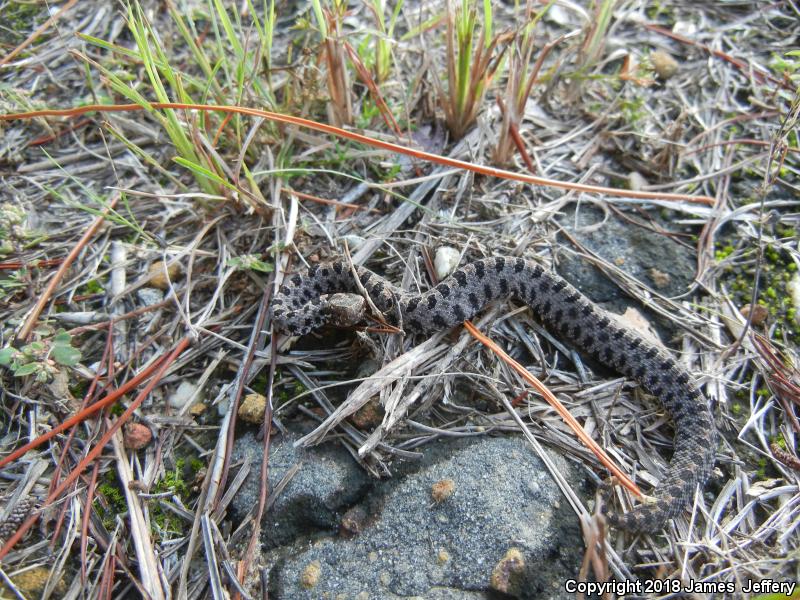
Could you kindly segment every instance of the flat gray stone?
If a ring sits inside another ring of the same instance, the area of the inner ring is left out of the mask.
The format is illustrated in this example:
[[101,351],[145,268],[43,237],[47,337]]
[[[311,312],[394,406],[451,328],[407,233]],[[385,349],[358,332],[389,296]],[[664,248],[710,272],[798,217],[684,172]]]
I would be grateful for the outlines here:
[[[665,296],[672,297],[685,293],[692,282],[696,264],[696,259],[693,251],[668,237],[609,215],[607,221],[597,228],[592,229],[593,225],[601,223],[604,217],[601,211],[592,206],[581,205],[576,213],[572,210],[560,220],[560,224],[574,237],[590,250]],[[626,304],[621,298],[620,288],[610,281],[591,263],[580,258],[576,255],[562,250],[559,254],[559,273],[595,302],[612,304],[617,312],[623,312]],[[564,246],[573,248],[568,241]]]
[[[577,519],[543,465],[521,437],[487,437],[443,442],[425,447],[425,458],[415,471],[386,483],[362,504],[367,517],[360,534],[351,538],[332,536],[296,544],[290,549],[276,549],[264,558],[272,564],[270,597],[277,600],[330,598],[336,600],[415,598],[446,600],[458,598],[564,598],[563,581],[576,575],[584,548]],[[509,596],[490,592],[493,570],[512,548],[517,550],[525,563],[520,573],[512,577]],[[437,504],[431,494],[433,484],[447,479],[454,481],[451,495]],[[560,456],[552,456],[561,471],[574,480],[572,470]],[[279,520],[283,517],[273,513],[268,520]]]
[[[361,499],[374,482],[341,445],[328,444],[306,450],[292,447],[298,436],[283,436],[271,441],[269,475],[271,491],[291,468],[299,463],[300,468],[279,496],[264,518],[262,525],[262,538],[265,548],[285,545],[311,533],[322,531],[335,531],[338,527],[340,516],[348,507]],[[236,438],[232,459],[236,462],[242,461],[247,454],[251,459],[251,473],[234,498],[231,504],[234,521],[238,520],[258,503],[260,485],[259,474],[264,444],[250,431]]]

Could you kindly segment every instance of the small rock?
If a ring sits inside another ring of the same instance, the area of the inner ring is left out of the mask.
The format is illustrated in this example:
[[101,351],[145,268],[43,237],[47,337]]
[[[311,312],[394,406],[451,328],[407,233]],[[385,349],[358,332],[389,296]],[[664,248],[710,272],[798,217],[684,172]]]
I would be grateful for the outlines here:
[[186,404],[194,398],[197,402],[202,401],[202,393],[198,391],[198,386],[192,382],[184,380],[178,386],[174,392],[167,398],[167,404],[172,408],[178,410],[182,409]]
[[448,562],[451,558],[449,553],[444,549],[439,549],[438,553],[437,554],[437,558],[440,564],[444,564]]
[[207,411],[208,407],[205,403],[197,402],[192,405],[189,410],[189,414],[195,416],[199,416],[203,414]]
[[451,479],[444,479],[432,484],[431,495],[434,501],[438,504],[444,501],[451,496],[455,489],[455,482]]
[[139,450],[147,446],[152,440],[152,431],[146,426],[139,423],[129,423],[125,425],[123,438],[125,447],[134,450]]
[[69,389],[69,378],[65,370],[59,370],[54,373],[52,381],[48,383],[48,387],[54,396],[66,399],[73,397]]
[[150,285],[161,290],[168,290],[170,282],[175,281],[181,271],[181,265],[177,262],[170,263],[165,269],[164,261],[158,261],[151,263],[148,272],[148,280]]
[[[13,576],[11,579],[15,587],[26,597],[41,597],[50,576],[50,569],[43,567],[35,567]],[[56,597],[62,597],[66,591],[66,585],[63,579],[59,579],[52,591]],[[7,590],[5,586],[0,584],[0,596],[4,597],[17,597]]]
[[151,306],[159,303],[164,300],[164,295],[163,291],[152,287],[144,287],[137,290],[137,297],[143,306]]
[[442,246],[437,249],[434,261],[434,266],[436,274],[439,280],[447,278],[457,267],[460,261],[460,252],[454,248],[446,246]]
[[511,548],[498,563],[493,570],[491,577],[491,587],[496,590],[506,594],[518,595],[513,592],[518,588],[521,582],[521,576],[525,568],[525,561],[521,552],[516,548]]
[[315,560],[305,567],[300,576],[300,582],[303,588],[308,589],[314,588],[318,584],[321,573],[321,565],[319,561]]
[[[269,489],[273,490],[286,475],[295,472],[268,511],[262,523],[262,543],[269,549],[286,544],[303,537],[310,531],[325,531],[332,535],[341,527],[342,514],[361,500],[371,485],[369,477],[341,444],[323,444],[305,450],[293,446],[298,436],[290,434],[275,438],[270,445],[269,472]],[[243,518],[259,501],[261,485],[258,466],[263,459],[263,443],[252,430],[237,437],[232,454],[233,461],[242,463],[247,455],[253,468],[231,503],[234,522]],[[293,585],[297,586],[298,569],[291,577]],[[303,567],[318,556],[303,562]],[[321,562],[326,565],[331,564],[328,560]]]
[[639,173],[635,171],[631,171],[628,176],[628,189],[635,191],[640,191],[646,188],[649,184],[645,177]]
[[371,431],[381,423],[385,412],[378,399],[372,399],[355,413],[350,417],[350,421],[358,428],[365,431]]
[[256,393],[251,393],[246,395],[239,406],[238,417],[244,421],[255,424],[261,424],[264,419],[267,399],[263,395]]
[[794,318],[796,323],[800,324],[800,272],[796,272],[787,285],[787,290],[791,293],[792,303],[795,308],[795,316]]
[[698,28],[696,24],[692,21],[684,20],[677,20],[673,26],[672,31],[677,34],[682,35],[686,37],[692,37],[697,34]]
[[552,4],[547,11],[544,12],[544,19],[563,27],[569,27],[575,24],[576,18],[569,11],[556,4]]
[[653,67],[660,79],[665,80],[674,76],[678,69],[678,62],[669,54],[662,50],[655,50],[650,56]]
[[757,327],[763,325],[766,321],[769,315],[767,307],[758,304],[754,307],[747,303],[740,311],[745,320],[749,318],[752,325]]
[[[670,276],[670,285],[661,292],[668,296],[677,296],[685,293],[691,286],[696,263],[694,255],[691,250],[660,234],[638,227],[634,227],[614,216],[608,216],[593,207],[585,206],[577,210],[568,209],[559,220],[565,230],[591,251],[614,263],[630,275],[640,280],[649,280],[648,270],[655,268]],[[620,291],[618,287],[589,262],[570,252],[559,251],[558,272],[594,301],[615,312],[622,312],[630,303]]]
[[368,516],[366,510],[361,506],[356,506],[351,508],[343,515],[340,527],[340,534],[345,537],[354,537],[360,534],[366,524]]
[[671,284],[671,279],[670,275],[659,270],[655,268],[651,268],[648,273],[656,288],[661,289],[667,288]]

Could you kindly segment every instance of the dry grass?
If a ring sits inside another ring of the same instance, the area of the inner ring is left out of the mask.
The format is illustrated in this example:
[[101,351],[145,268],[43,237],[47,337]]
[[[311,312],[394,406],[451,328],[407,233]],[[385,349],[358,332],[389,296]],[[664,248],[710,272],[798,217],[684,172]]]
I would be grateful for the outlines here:
[[[673,578],[689,581],[797,580],[800,513],[797,464],[800,329],[790,283],[800,268],[796,83],[788,77],[797,60],[785,54],[800,36],[798,8],[791,2],[771,5],[622,1],[599,39],[590,13],[576,4],[555,3],[536,24],[529,47],[517,48],[513,68],[524,75],[511,89],[513,127],[529,161],[510,150],[495,101],[506,85],[501,67],[485,100],[476,103],[477,122],[450,146],[436,127],[435,78],[446,79],[446,3],[404,3],[393,28],[390,59],[381,54],[381,74],[365,87],[342,49],[365,53],[376,46],[375,11],[352,2],[321,42],[311,14],[276,7],[275,19],[265,19],[261,3],[228,3],[141,2],[142,12],[122,13],[114,3],[85,0],[51,16],[39,5],[0,1],[0,114],[136,101],[131,96],[266,109],[325,122],[327,102],[334,101],[341,121],[384,144],[379,148],[247,114],[170,110],[104,113],[0,122],[0,350],[40,341],[44,350],[34,356],[53,375],[41,382],[0,367],[1,458],[79,414],[86,416],[0,468],[0,535],[8,543],[26,519],[33,528],[3,547],[0,576],[10,590],[25,572],[44,569],[41,587],[26,597],[119,598],[146,592],[153,598],[209,598],[241,580],[246,597],[259,597],[257,532],[230,531],[225,512],[246,471],[230,463],[239,399],[254,389],[271,399],[276,422],[309,415],[321,422],[303,441],[338,440],[374,475],[386,473],[397,457],[414,457],[437,437],[523,431],[604,476],[605,471],[539,397],[528,394],[515,373],[463,331],[419,341],[396,335],[370,335],[369,348],[381,366],[370,377],[354,381],[352,346],[310,346],[288,353],[292,342],[269,336],[265,320],[273,287],[299,263],[344,252],[410,287],[428,285],[424,258],[438,246],[450,245],[470,256],[533,256],[550,266],[573,253],[601,270],[623,295],[675,335],[668,342],[713,401],[722,438],[715,475],[691,514],[676,520],[661,536],[605,532],[566,483],[564,491],[583,522],[588,549],[585,568],[616,577]],[[671,434],[659,407],[622,380],[593,373],[518,306],[491,307],[476,325],[538,376],[644,492],[658,481],[669,453]],[[679,297],[667,297],[567,231],[565,216],[587,204],[688,246],[698,259],[691,285]],[[512,171],[585,186],[559,190],[454,167],[490,163],[500,143]],[[377,395],[387,411],[382,426],[362,431],[345,417]],[[155,441],[138,453],[126,447],[118,427],[134,416],[155,433]],[[592,193],[590,186],[621,187],[634,171],[661,200]],[[45,355],[60,328],[68,330],[82,358],[68,367]],[[655,48],[680,56],[676,73],[664,82],[648,66]],[[405,157],[386,150],[401,132],[413,132],[417,152]],[[508,30],[521,16],[497,2],[494,31]],[[739,310],[759,299],[768,309],[765,323]],[[253,523],[281,491],[264,489]],[[185,403],[174,399],[181,381],[194,384]],[[149,39],[144,56],[130,28]],[[451,162],[432,166],[429,154],[444,154]],[[170,264],[159,283],[148,270]],[[620,76],[623,63],[640,71]]]

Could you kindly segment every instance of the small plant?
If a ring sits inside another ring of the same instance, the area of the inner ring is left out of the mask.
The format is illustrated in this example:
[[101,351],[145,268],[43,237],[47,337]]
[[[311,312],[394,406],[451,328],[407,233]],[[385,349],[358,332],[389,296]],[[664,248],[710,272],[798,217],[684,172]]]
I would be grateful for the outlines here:
[[446,54],[448,87],[447,94],[439,90],[440,101],[445,114],[446,123],[453,139],[460,139],[475,121],[493,77],[501,61],[505,48],[495,57],[495,50],[500,43],[506,41],[509,36],[492,37],[492,16],[491,1],[484,0],[484,25],[478,34],[475,42],[477,27],[477,13],[473,0],[461,0],[460,6],[453,10],[452,3],[448,2],[446,39],[447,49]]
[[[148,104],[154,100],[161,102],[261,105],[277,109],[270,79],[271,56],[276,13],[274,0],[263,0],[263,10],[257,11],[250,0],[246,0],[252,21],[248,24],[240,23],[240,15],[220,0],[211,0],[207,14],[193,13],[189,15],[167,2],[168,10],[191,60],[176,64],[138,1],[127,6],[127,24],[134,43],[130,48],[84,34],[78,34],[85,41],[114,54],[124,64],[138,65],[129,69],[114,69],[82,56],[87,63],[98,70],[104,79],[103,84],[129,101],[143,106],[167,134],[176,154],[175,162],[192,173],[199,188],[209,195],[231,194],[248,203],[258,204],[257,195],[248,193],[248,172],[243,164],[244,176],[237,180],[235,170],[225,163],[225,153],[217,151],[221,148],[242,146],[245,135],[241,116],[229,115],[216,124],[217,115],[182,113],[175,109],[153,110]],[[171,180],[179,189],[187,190],[185,183],[161,163],[161,158],[138,146],[112,123],[107,123],[108,130],[149,166]],[[211,33],[196,30],[195,23],[198,19],[204,23],[210,22]],[[129,74],[140,70],[146,76],[143,82]],[[271,123],[263,127],[274,135],[278,130]]]
[[[188,502],[190,495],[190,481],[186,478],[196,473],[204,466],[202,461],[190,460],[188,466],[185,458],[177,458],[173,470],[166,470],[162,478],[154,485],[153,490],[154,495],[164,495],[177,496],[183,502]],[[184,522],[170,510],[166,508],[160,501],[151,505],[151,511],[153,522],[156,526],[154,533],[161,539],[168,532],[180,532]]]
[[0,205],[0,256],[10,254],[15,250],[12,241],[25,238],[24,225],[26,218],[25,212],[22,208],[7,202]]
[[103,480],[98,482],[96,489],[96,495],[93,508],[102,521],[107,530],[113,530],[116,525],[117,516],[126,514],[128,508],[124,492],[121,487],[119,481],[113,471],[107,471],[103,476]]
[[71,345],[72,337],[65,330],[61,329],[53,337],[34,341],[18,349],[8,346],[0,349],[0,366],[7,366],[17,378],[34,375],[37,382],[48,382],[58,371],[60,366],[71,367],[77,365],[81,358],[80,351]]
[[[534,39],[534,27],[553,3],[552,0],[535,15],[529,9],[526,15],[526,24],[516,36],[510,47],[510,54],[508,62],[506,91],[503,106],[503,117],[500,134],[493,155],[493,162],[501,166],[506,165],[509,161],[518,138],[518,127],[523,117],[527,101],[536,82],[544,60],[554,46],[562,40],[563,36],[545,45],[540,51],[535,64],[531,67],[531,62],[535,48]],[[526,154],[526,162],[530,162]]]
[[[783,57],[773,52],[771,64],[771,68],[782,76],[785,81],[788,80],[795,88],[795,97],[800,91],[800,50],[793,50],[786,52]],[[788,90],[784,90],[779,87],[780,93],[787,101],[791,102],[794,100]]]
[[6,301],[20,290],[26,288],[29,275],[28,269],[23,268],[9,272],[7,275],[0,276],[0,300],[4,300]]
[[330,8],[322,6],[322,0],[312,0],[312,8],[324,46],[324,58],[327,68],[327,85],[330,99],[329,106],[332,124],[339,126],[353,124],[353,112],[350,94],[350,81],[345,59],[346,53],[341,31],[341,23],[347,9],[347,0],[331,0]]
[[387,4],[386,0],[368,0],[367,5],[374,15],[377,23],[377,31],[374,35],[375,53],[372,67],[376,81],[380,83],[388,79],[391,72],[392,62],[392,39],[396,22],[403,5],[403,0],[398,0],[387,25],[386,14]]
[[596,63],[602,55],[605,47],[606,38],[611,22],[614,10],[617,4],[617,0],[595,0],[594,7],[594,16],[586,31],[586,36],[579,52],[578,59],[579,70],[586,70]]
[[251,270],[266,273],[273,271],[273,266],[260,259],[258,255],[252,254],[245,254],[229,259],[228,265],[239,270]]

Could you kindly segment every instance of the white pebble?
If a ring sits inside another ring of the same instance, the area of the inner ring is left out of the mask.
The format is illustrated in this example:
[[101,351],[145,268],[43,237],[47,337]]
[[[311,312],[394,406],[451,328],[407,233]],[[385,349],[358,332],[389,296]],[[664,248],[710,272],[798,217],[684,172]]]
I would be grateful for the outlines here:
[[674,33],[688,37],[692,37],[696,34],[698,29],[696,24],[690,21],[683,21],[677,20],[672,29]]
[[787,285],[788,290],[790,291],[793,305],[795,308],[795,321],[800,325],[800,272],[796,272]]
[[351,251],[356,251],[363,247],[365,240],[363,237],[357,235],[351,234],[345,235],[340,238],[347,243],[348,247]]
[[139,289],[136,293],[139,300],[144,306],[151,306],[164,300],[164,292],[158,289],[149,287],[144,287]]
[[167,401],[169,406],[175,409],[181,409],[197,394],[196,401],[202,401],[202,392],[198,392],[198,386],[192,382],[182,381],[174,392]]
[[443,246],[437,249],[434,261],[434,266],[436,274],[439,280],[442,280],[449,276],[457,267],[460,261],[460,252],[454,248],[445,246]]
[[648,183],[644,176],[639,173],[635,171],[631,171],[628,176],[628,186],[630,190],[637,191],[641,191],[647,187]]

